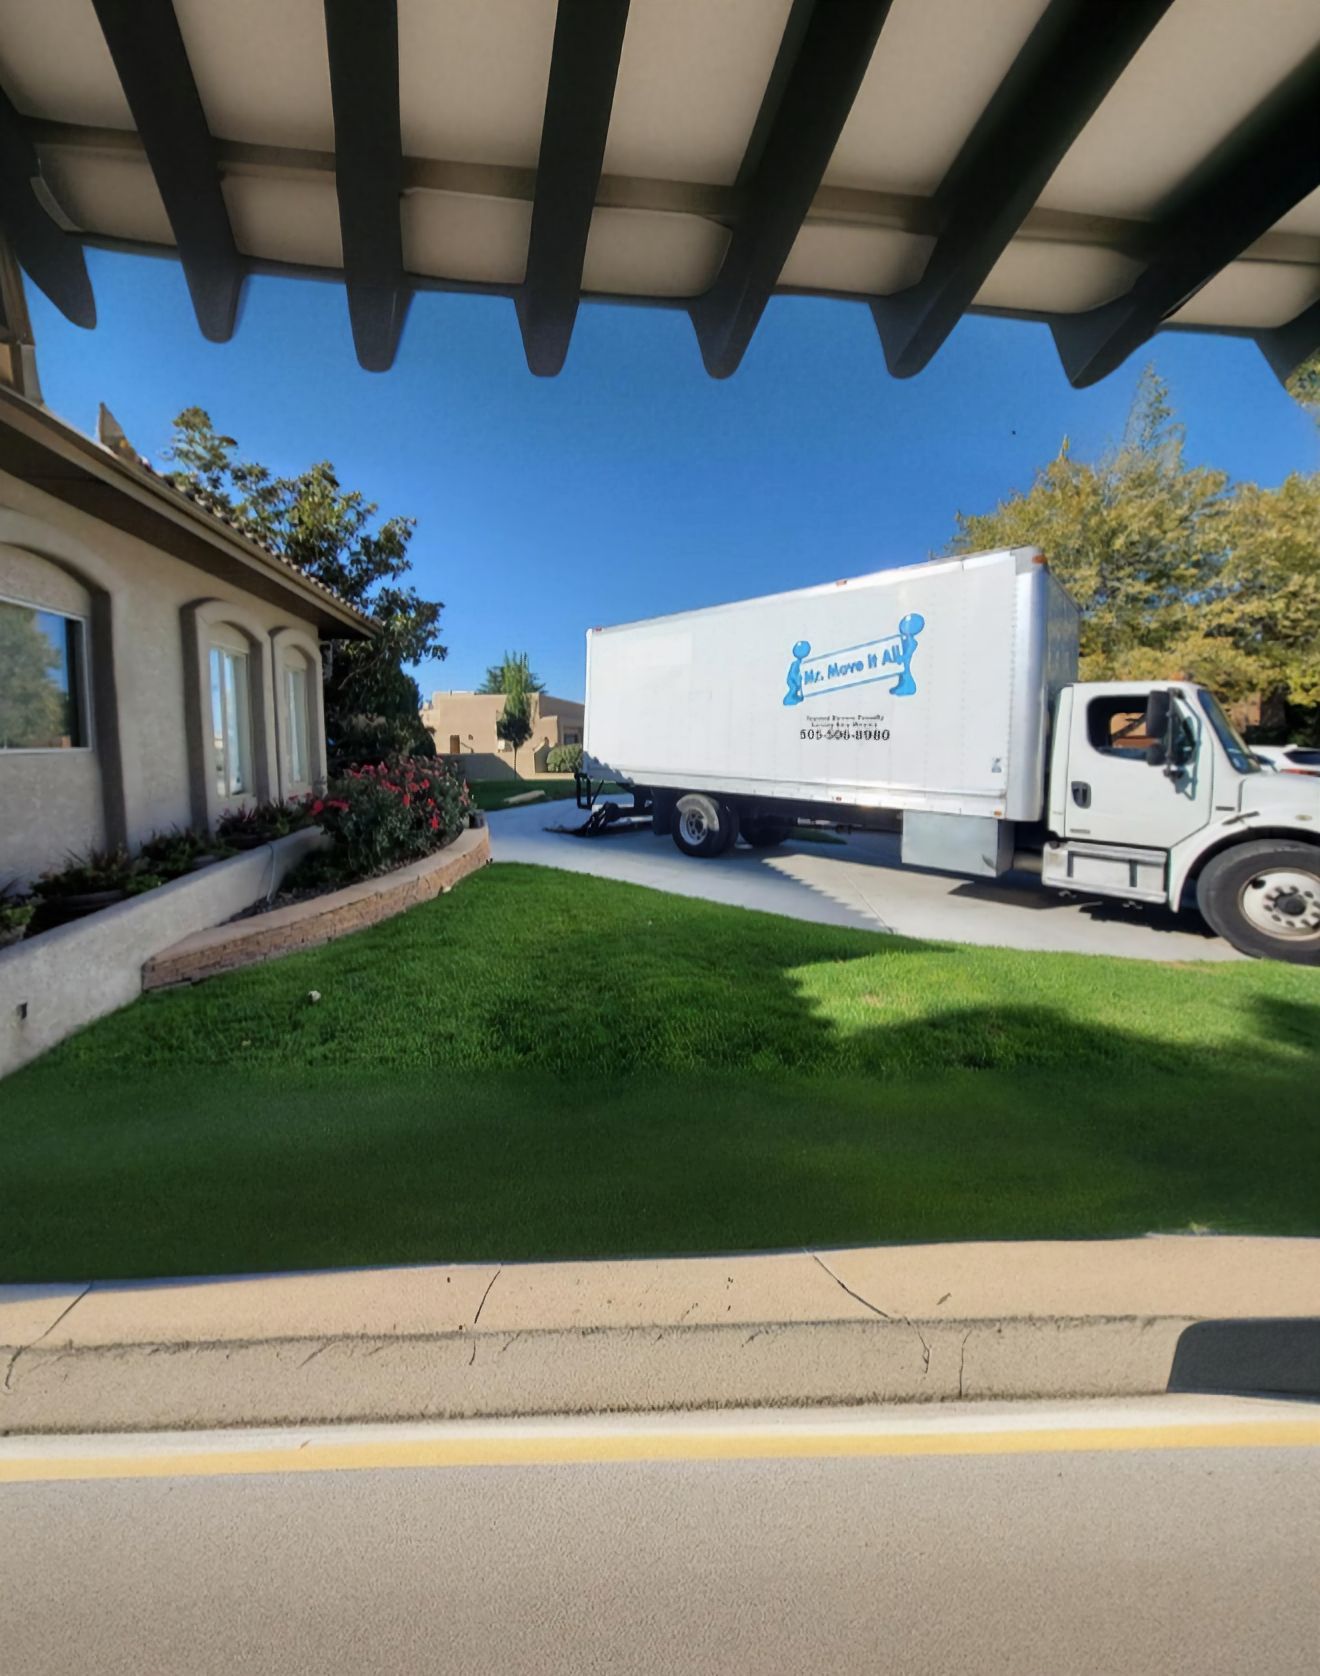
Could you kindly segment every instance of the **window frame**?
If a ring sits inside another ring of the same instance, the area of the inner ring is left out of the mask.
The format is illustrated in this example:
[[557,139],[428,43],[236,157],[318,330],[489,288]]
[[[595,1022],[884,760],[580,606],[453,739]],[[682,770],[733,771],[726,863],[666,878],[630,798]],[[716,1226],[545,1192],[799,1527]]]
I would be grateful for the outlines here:
[[[207,739],[212,759],[208,768],[208,787],[223,808],[228,800],[257,797],[255,731],[253,724],[254,698],[252,664],[257,650],[239,630],[224,635],[221,624],[210,627],[207,637],[206,654],[207,690],[210,697],[210,722]],[[228,758],[228,718],[224,672],[226,659],[243,659],[245,672],[244,693],[239,726],[239,768],[244,784],[240,790],[231,787],[232,771]],[[218,653],[221,659],[221,680],[219,694],[222,711],[221,735],[225,785],[221,785],[215,759],[216,691],[212,662]]]
[[87,614],[53,608],[33,600],[0,593],[0,604],[53,616],[78,625],[78,667],[73,685],[83,740],[82,744],[63,746],[0,746],[0,754],[6,757],[44,755],[63,757],[95,751],[94,720],[90,671],[91,621]]
[[1142,700],[1147,696],[1139,691],[1095,694],[1087,700],[1084,722],[1087,742],[1090,749],[1098,755],[1112,760],[1145,763],[1147,746],[1152,743],[1143,732],[1134,736],[1142,739],[1142,744],[1126,747],[1115,744],[1113,732],[1108,732],[1108,744],[1097,744],[1094,727],[1097,712],[1103,713],[1106,724],[1110,726],[1120,716],[1144,717],[1146,705]]

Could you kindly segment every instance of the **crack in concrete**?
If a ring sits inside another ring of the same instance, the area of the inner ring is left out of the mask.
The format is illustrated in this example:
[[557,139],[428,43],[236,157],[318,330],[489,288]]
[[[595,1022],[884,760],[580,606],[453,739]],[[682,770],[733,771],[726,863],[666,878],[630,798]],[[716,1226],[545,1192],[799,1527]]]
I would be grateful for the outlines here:
[[66,1318],[73,1309],[92,1289],[94,1283],[88,1283],[68,1304],[50,1325],[27,1344],[17,1347],[9,1359],[3,1381],[3,1389],[7,1394],[12,1392],[12,1377],[20,1357],[27,1351],[32,1349],[50,1335]]
[[329,1348],[333,1340],[329,1338],[323,1342],[300,1362],[296,1371],[300,1371]]
[[922,1347],[923,1377],[928,1376],[931,1357],[931,1349],[920,1329],[907,1315],[895,1316],[885,1311],[848,1285],[816,1252],[803,1248],[805,1254],[809,1255],[846,1293],[881,1318],[891,1322],[901,1321],[915,1332]]
[[857,1292],[841,1279],[817,1253],[804,1248],[804,1253],[812,1258],[842,1290],[876,1315],[888,1321],[894,1321],[894,1317]]
[[958,1383],[958,1398],[962,1399],[964,1395],[964,1374],[966,1346],[973,1330],[970,1326],[963,1335],[960,1346],[960,1353]]
[[497,1268],[486,1287],[473,1318],[472,1327],[476,1326],[488,1297],[496,1281],[502,1272],[502,1262]]

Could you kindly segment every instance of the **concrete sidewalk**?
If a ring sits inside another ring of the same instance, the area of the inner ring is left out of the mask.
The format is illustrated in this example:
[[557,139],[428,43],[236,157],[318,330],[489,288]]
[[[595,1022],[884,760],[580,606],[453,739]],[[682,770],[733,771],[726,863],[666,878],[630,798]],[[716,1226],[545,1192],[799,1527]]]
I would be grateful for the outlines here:
[[303,1274],[0,1288],[0,1432],[124,1429],[877,1401],[1146,1395],[1170,1387],[1320,1393],[1320,1240],[1181,1236],[1108,1241],[953,1244],[721,1257],[333,1271]]

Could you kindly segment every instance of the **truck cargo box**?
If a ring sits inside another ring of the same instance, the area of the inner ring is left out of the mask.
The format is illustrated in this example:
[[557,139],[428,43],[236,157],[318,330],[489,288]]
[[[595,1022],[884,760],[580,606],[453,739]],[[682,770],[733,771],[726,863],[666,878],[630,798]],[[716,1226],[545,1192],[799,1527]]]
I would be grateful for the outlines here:
[[896,568],[846,581],[592,631],[587,636],[585,755],[591,773],[643,786],[820,804],[916,810],[1029,822],[1043,814],[1049,705],[1060,688],[1077,677],[1078,611],[1035,549],[1012,549]]

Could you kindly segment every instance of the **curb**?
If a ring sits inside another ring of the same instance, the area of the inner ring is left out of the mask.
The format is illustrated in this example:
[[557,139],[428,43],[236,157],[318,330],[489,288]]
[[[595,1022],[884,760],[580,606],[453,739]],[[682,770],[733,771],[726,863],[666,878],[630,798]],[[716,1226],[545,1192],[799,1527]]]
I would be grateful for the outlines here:
[[1151,1236],[1116,1241],[976,1242],[685,1257],[411,1266],[0,1286],[0,1434],[198,1428],[1003,1399],[1126,1398],[1174,1391],[1320,1398],[1320,1239]]
[[456,1332],[437,1334],[19,1349],[11,1358],[0,1403],[0,1434],[159,1430],[747,1407],[794,1407],[964,1400],[1131,1397],[1181,1390],[1320,1396],[1320,1319],[1210,1322],[1169,1317],[1039,1318],[927,1322],[871,1320],[759,1325]]

